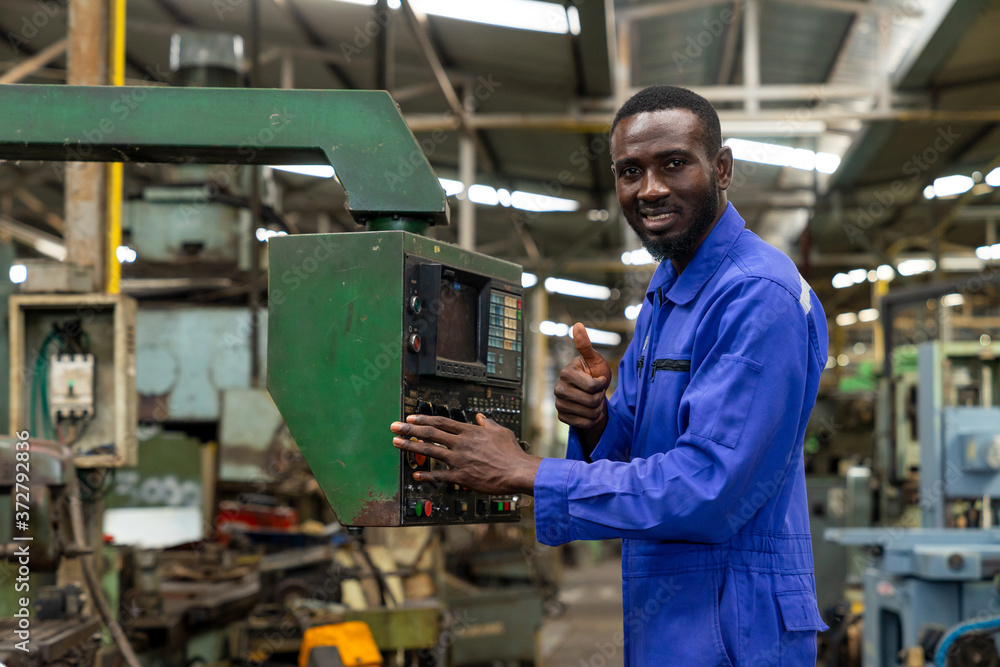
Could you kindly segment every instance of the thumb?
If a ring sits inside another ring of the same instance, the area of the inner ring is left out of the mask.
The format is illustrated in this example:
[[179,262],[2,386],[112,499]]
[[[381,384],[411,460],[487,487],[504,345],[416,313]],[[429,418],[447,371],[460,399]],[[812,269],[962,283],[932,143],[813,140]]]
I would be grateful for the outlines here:
[[578,352],[583,359],[588,368],[590,375],[595,378],[603,377],[610,380],[610,370],[604,358],[598,353],[594,349],[585,328],[583,324],[579,322],[573,325],[572,334],[575,346]]

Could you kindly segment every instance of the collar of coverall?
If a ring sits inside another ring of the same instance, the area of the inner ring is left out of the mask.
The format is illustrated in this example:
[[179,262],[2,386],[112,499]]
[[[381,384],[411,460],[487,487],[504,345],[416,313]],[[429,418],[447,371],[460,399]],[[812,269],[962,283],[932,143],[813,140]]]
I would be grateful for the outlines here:
[[682,306],[692,301],[704,285],[719,267],[745,226],[745,222],[730,202],[718,222],[697,250],[695,255],[679,277],[671,261],[662,261],[655,271],[647,292],[646,297],[652,303],[657,291],[662,289],[662,297]]

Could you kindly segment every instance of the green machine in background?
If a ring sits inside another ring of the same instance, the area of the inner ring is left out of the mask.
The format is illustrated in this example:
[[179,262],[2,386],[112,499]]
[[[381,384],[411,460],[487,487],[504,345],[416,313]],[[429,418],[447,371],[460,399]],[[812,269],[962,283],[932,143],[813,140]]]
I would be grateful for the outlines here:
[[452,486],[415,482],[412,472],[431,468],[436,462],[395,449],[389,424],[413,413],[434,414],[472,423],[479,411],[520,435],[523,338],[521,267],[408,232],[388,230],[347,234],[275,237],[269,243],[268,387],[289,428],[342,524],[349,526],[384,526],[513,521],[519,519],[518,496],[486,496]]
[[447,224],[449,208],[439,182],[389,94],[381,91],[324,91],[221,88],[100,87],[8,85],[0,99],[0,116],[19,120],[0,125],[0,159],[163,162],[217,164],[330,164],[347,193],[350,213],[373,231],[359,234],[296,236],[271,239],[268,388],[341,523],[352,527],[518,520],[518,498],[483,496],[459,489],[414,484],[412,472],[433,462],[407,459],[391,445],[390,423],[413,411],[467,419],[481,411],[519,434],[523,356],[520,267],[416,235],[432,224]]

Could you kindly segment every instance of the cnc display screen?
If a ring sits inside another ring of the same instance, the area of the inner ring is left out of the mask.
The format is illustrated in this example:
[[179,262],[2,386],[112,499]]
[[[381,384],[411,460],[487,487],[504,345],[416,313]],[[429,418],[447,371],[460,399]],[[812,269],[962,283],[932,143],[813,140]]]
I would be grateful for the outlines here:
[[437,332],[437,353],[438,357],[458,362],[474,363],[479,361],[478,346],[479,335],[478,330],[479,290],[471,285],[463,284],[452,278],[444,278],[441,282]]

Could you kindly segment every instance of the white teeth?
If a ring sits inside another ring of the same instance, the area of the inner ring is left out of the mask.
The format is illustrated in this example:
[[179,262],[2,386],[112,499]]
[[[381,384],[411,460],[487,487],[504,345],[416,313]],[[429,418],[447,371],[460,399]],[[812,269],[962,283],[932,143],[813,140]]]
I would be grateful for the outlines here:
[[660,214],[655,216],[645,216],[647,220],[653,221],[657,221],[662,220],[669,216],[669,212],[664,214]]

